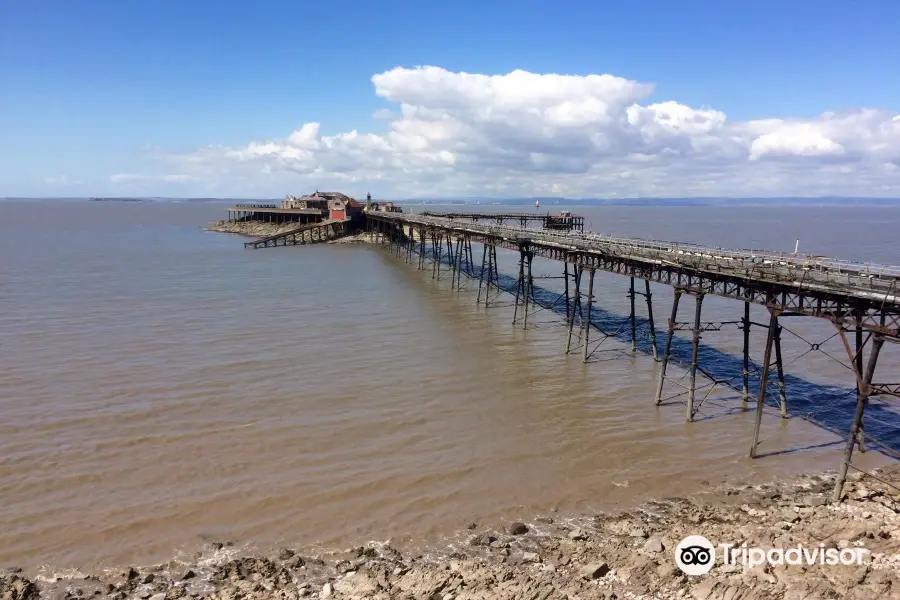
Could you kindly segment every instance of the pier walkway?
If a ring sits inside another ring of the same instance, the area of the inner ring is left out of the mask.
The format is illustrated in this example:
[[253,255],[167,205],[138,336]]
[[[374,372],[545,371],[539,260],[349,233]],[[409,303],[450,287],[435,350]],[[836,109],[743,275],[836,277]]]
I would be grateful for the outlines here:
[[[512,323],[523,317],[523,327],[527,327],[529,311],[536,309],[532,263],[535,256],[560,262],[563,270],[565,315],[568,331],[566,354],[572,351],[573,332],[577,322],[583,362],[588,362],[595,272],[604,271],[629,277],[630,318],[632,350],[636,341],[635,297],[645,298],[654,358],[658,360],[650,282],[673,287],[674,295],[654,403],[686,396],[686,421],[693,421],[697,405],[697,375],[707,375],[698,362],[698,351],[702,331],[719,331],[726,322],[702,322],[702,302],[707,294],[743,302],[743,318],[738,321],[743,334],[742,403],[746,409],[749,398],[749,339],[752,326],[762,326],[767,334],[756,405],[756,419],[749,456],[757,456],[763,408],[771,369],[776,371],[782,418],[788,418],[779,318],[790,316],[810,316],[832,322],[847,354],[847,368],[853,372],[857,390],[857,403],[834,494],[835,501],[839,500],[855,446],[863,450],[863,439],[879,443],[864,432],[863,413],[871,396],[900,397],[900,383],[874,378],[879,355],[885,342],[900,343],[900,267],[855,262],[810,255],[729,249],[692,244],[611,236],[602,234],[478,223],[479,219],[490,219],[494,216],[429,213],[374,213],[367,215],[367,227],[390,245],[392,251],[425,269],[425,261],[432,261],[433,275],[439,279],[444,264],[458,290],[462,274],[478,280],[478,303],[484,295],[486,305],[491,289],[502,291],[497,264],[497,248],[517,251],[520,256]],[[674,331],[690,331],[692,348],[688,385],[666,376]],[[693,320],[678,322],[679,301],[685,295],[694,297]],[[750,321],[750,303],[765,306],[770,316],[767,324]],[[481,244],[481,265],[476,264],[472,243]],[[635,280],[644,280],[644,292],[635,290]],[[666,386],[679,390],[664,398]]]
[[326,220],[318,223],[303,225],[289,231],[265,237],[244,243],[245,248],[259,248],[306,244],[326,242],[346,235],[349,230],[349,221],[343,220]]
[[483,213],[473,212],[445,213],[426,211],[418,214],[427,217],[435,217],[476,221],[490,221],[502,226],[509,222],[524,227],[531,223],[538,223],[543,229],[566,231],[584,231],[584,217],[566,213],[558,215],[542,214],[536,212],[532,213]]

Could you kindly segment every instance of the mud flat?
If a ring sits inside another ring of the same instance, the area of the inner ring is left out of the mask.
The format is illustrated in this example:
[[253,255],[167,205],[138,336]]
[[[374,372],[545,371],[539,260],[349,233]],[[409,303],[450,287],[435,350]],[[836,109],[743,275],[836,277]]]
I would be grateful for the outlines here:
[[[77,578],[34,577],[13,569],[0,575],[0,600],[100,598],[155,600],[197,599],[246,600],[317,598],[352,599],[605,599],[788,600],[842,598],[871,600],[900,598],[900,464],[871,471],[878,480],[855,473],[846,484],[843,504],[828,503],[835,476],[826,473],[764,484],[706,488],[690,498],[665,498],[624,512],[564,518],[556,513],[490,527],[472,523],[445,546],[424,552],[394,549],[388,541],[335,552],[285,548],[273,556],[259,555],[228,542],[213,544],[189,563],[175,561],[151,567],[135,567]],[[718,557],[707,575],[687,576],[675,564],[675,546],[688,535],[703,535],[715,545],[722,543],[764,548],[867,549],[861,565],[764,565],[726,564]]]

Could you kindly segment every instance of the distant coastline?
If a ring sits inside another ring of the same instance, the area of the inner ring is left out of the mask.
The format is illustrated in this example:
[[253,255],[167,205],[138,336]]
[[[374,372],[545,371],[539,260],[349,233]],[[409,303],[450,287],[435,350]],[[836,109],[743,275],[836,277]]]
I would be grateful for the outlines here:
[[[748,207],[799,206],[819,207],[834,206],[900,206],[900,198],[860,197],[836,197],[745,197],[741,198],[699,197],[610,198],[525,197],[507,198],[472,197],[456,198],[419,198],[389,199],[397,204],[407,205],[476,206],[533,206],[538,200],[542,206],[625,206],[648,207]],[[3,197],[0,201],[77,201],[110,202],[189,203],[281,202],[279,198],[208,198],[126,197],[49,197],[45,198]]]

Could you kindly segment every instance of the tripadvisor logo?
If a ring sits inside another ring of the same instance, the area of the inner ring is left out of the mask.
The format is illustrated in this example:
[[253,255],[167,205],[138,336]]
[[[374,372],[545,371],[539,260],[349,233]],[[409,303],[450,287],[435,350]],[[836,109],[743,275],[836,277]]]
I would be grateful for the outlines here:
[[707,538],[697,535],[691,535],[682,540],[677,546],[675,550],[675,558],[677,566],[687,575],[704,575],[710,571],[715,562],[715,549],[713,545]]
[[[825,548],[824,543],[812,548],[799,545],[792,547],[766,549],[741,545],[721,543],[717,546],[721,551],[722,562],[726,565],[742,565],[746,568],[752,568],[759,565],[768,564],[776,566],[781,565],[863,565],[870,552],[865,548]],[[716,562],[716,546],[704,536],[692,535],[682,540],[675,548],[675,563],[686,575],[703,575],[709,572]]]

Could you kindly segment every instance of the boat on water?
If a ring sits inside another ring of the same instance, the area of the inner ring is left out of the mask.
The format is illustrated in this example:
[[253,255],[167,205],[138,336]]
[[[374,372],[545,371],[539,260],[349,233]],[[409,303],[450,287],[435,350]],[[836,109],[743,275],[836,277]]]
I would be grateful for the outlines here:
[[540,208],[540,204],[539,200],[536,200],[535,204],[535,208],[538,209]]

